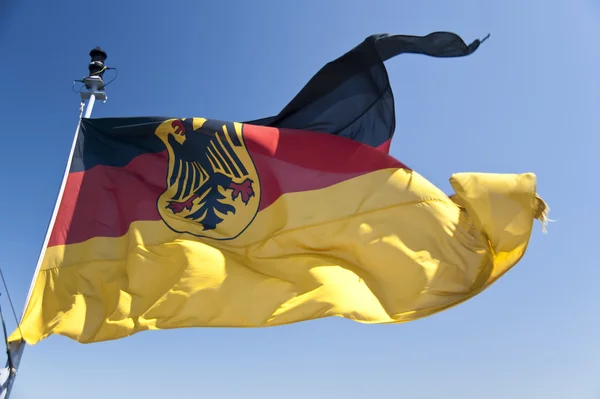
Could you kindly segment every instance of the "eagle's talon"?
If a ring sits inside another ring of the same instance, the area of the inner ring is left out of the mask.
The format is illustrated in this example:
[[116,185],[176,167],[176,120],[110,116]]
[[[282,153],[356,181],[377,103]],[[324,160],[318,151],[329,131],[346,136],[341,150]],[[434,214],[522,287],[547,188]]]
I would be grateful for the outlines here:
[[198,196],[194,195],[185,201],[169,201],[169,204],[165,207],[168,209],[172,210],[174,214],[176,214],[180,213],[185,209],[186,209],[191,212],[193,205],[193,200]]
[[233,181],[229,184],[228,188],[232,190],[231,197],[233,201],[240,195],[243,202],[247,205],[250,199],[250,198],[254,196],[254,191],[252,186],[253,182],[251,179],[247,178],[241,183],[234,183]]

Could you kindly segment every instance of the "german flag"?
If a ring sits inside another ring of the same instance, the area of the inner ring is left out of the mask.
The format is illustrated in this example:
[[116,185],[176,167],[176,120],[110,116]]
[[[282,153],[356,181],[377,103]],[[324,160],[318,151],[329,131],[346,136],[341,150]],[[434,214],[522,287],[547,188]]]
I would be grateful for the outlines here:
[[[470,55],[479,45],[479,40],[468,46],[456,34],[439,32],[424,37],[373,35],[347,54],[325,66],[278,116],[242,123],[201,118],[114,118],[82,119],[57,207],[20,328],[27,343],[33,344],[54,333],[85,343],[123,338],[139,331],[189,327],[264,327],[336,315],[364,323],[393,323],[411,321],[449,308],[481,292],[518,262],[525,252],[535,218],[544,219],[547,207],[536,194],[535,175],[457,174],[450,179],[456,194],[449,196],[387,153],[395,123],[393,98],[383,61],[409,51],[438,57]],[[12,334],[11,341],[21,340],[19,329]]]

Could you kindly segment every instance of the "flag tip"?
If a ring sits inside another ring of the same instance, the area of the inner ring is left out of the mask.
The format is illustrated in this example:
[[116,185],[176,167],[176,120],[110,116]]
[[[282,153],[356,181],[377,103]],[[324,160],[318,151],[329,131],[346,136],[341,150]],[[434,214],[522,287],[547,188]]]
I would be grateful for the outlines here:
[[540,196],[536,194],[534,198],[534,204],[533,208],[534,214],[534,218],[541,222],[542,228],[543,233],[547,233],[547,226],[549,222],[554,222],[548,216],[550,209],[547,204]]

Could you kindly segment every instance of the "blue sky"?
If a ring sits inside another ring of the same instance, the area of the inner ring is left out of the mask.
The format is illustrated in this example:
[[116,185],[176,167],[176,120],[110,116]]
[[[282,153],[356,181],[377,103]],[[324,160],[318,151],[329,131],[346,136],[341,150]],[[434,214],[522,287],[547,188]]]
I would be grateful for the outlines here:
[[[406,54],[387,63],[396,100],[397,128],[391,154],[449,192],[448,178],[455,172],[536,172],[539,192],[552,208],[548,236],[537,225],[525,259],[483,294],[459,306],[426,319],[402,325],[367,326],[340,319],[321,320],[268,329],[193,329],[143,333],[118,341],[85,345],[54,336],[26,350],[13,398],[115,398],[449,398],[600,398],[599,292],[598,243],[598,168],[595,159],[600,144],[599,79],[600,4],[595,0],[545,1],[431,1],[427,2],[315,0],[291,1],[106,1],[102,2],[3,0],[0,6],[0,79],[3,152],[0,158],[0,262],[19,313],[22,309],[63,173],[78,114],[79,97],[71,91],[71,81],[87,74],[88,51],[99,44],[109,52],[107,64],[119,68],[119,78],[109,86],[109,101],[96,107],[93,116],[194,116],[243,121],[277,113],[321,66],[375,33],[425,34],[440,30],[453,30],[469,42],[490,32],[492,36],[474,55],[459,59],[437,59]],[[9,310],[3,294],[2,310]]]

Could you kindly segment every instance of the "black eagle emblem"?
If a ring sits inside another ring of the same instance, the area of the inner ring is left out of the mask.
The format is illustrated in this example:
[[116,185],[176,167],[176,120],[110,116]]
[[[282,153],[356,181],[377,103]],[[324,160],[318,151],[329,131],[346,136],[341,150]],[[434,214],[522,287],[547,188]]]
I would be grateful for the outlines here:
[[179,214],[187,209],[190,213],[184,217],[202,224],[203,230],[214,230],[223,220],[223,216],[236,213],[236,206],[222,202],[226,195],[230,195],[232,200],[240,198],[243,204],[247,205],[251,197],[255,195],[252,181],[246,168],[237,155],[233,147],[243,147],[233,123],[208,120],[198,129],[194,131],[192,118],[183,120],[174,120],[171,124],[175,132],[168,135],[168,142],[174,155],[172,172],[169,177],[169,187],[176,187],[176,191],[165,207],[175,214]]

